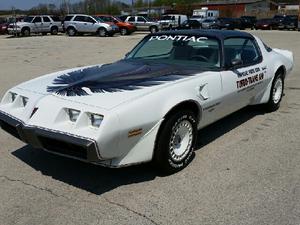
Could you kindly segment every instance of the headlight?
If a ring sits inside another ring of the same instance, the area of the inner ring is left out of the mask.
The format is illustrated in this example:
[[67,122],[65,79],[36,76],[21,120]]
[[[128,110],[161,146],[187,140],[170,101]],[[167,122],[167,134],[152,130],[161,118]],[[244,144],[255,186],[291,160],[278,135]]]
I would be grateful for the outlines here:
[[80,111],[79,110],[71,109],[67,109],[68,115],[71,122],[76,122],[80,114]]
[[21,96],[21,98],[23,106],[24,108],[26,106],[28,102],[28,98],[23,96]]
[[14,102],[18,94],[17,94],[13,92],[8,93],[10,94],[10,101],[11,103]]
[[91,113],[89,116],[90,118],[91,126],[99,128],[102,122],[104,117],[102,115],[94,114]]

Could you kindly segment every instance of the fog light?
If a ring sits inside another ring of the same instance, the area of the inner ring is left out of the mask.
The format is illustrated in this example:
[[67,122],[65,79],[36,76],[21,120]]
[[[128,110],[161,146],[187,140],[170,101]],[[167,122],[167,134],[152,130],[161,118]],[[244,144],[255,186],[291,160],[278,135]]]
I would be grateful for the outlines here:
[[102,115],[94,114],[90,114],[90,118],[91,124],[94,128],[95,127],[99,128],[102,122],[104,117]]
[[21,98],[23,106],[24,108],[26,106],[28,102],[28,98],[23,96],[21,96]]
[[76,122],[80,114],[80,111],[79,110],[69,109],[68,108],[68,113],[70,121],[72,122]]

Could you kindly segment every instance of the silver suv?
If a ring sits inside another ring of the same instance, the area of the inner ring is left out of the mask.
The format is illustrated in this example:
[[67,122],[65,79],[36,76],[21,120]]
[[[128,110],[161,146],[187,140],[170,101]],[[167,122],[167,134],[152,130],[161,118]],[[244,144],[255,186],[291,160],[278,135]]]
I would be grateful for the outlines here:
[[63,26],[64,26],[64,29],[69,36],[75,36],[76,34],[93,33],[98,35],[102,37],[107,36],[112,36],[116,33],[119,32],[119,28],[115,25],[110,25],[103,22],[100,18],[92,16],[80,14],[76,14],[74,15],[67,15],[65,18]]
[[138,32],[139,31],[149,31],[152,33],[154,33],[160,30],[161,30],[161,26],[158,22],[152,21],[148,18],[143,16],[129,16],[125,19],[125,23],[126,22],[130,23],[136,26]]
[[62,31],[62,23],[58,16],[41,15],[37,15],[39,16],[29,16],[24,18],[23,22],[19,22],[10,24],[8,27],[8,33],[11,34],[15,34],[19,35],[20,34],[24,36],[30,36],[31,33],[40,33],[44,34],[51,33],[52,35],[56,35],[59,31]]

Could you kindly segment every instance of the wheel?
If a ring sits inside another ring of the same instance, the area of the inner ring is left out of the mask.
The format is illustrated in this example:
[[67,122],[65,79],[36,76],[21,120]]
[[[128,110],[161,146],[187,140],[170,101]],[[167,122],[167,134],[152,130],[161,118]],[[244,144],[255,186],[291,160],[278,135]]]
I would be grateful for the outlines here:
[[107,33],[106,29],[104,28],[100,28],[98,31],[98,35],[101,37],[105,37]]
[[22,36],[26,37],[30,36],[30,29],[29,28],[25,28],[21,31],[22,35]]
[[183,110],[172,115],[164,121],[162,125],[158,134],[153,160],[154,164],[161,172],[169,174],[177,172],[184,168],[188,165],[192,158],[193,153],[197,135],[197,120],[195,115],[192,111],[188,110]]
[[67,29],[67,33],[69,37],[70,36],[71,37],[76,35],[77,31],[76,32],[75,28],[71,27]]
[[51,35],[57,35],[58,33],[58,28],[54,27],[51,29]]
[[267,111],[271,112],[275,111],[280,107],[280,103],[282,99],[284,88],[284,81],[283,74],[278,73],[280,74],[276,75],[273,81],[271,89],[270,96],[268,103],[266,105]]
[[150,32],[152,33],[156,33],[158,30],[159,29],[155,26],[151,26],[153,27],[150,27]]
[[125,28],[120,28],[120,34],[123,35],[123,36],[128,34],[128,30]]

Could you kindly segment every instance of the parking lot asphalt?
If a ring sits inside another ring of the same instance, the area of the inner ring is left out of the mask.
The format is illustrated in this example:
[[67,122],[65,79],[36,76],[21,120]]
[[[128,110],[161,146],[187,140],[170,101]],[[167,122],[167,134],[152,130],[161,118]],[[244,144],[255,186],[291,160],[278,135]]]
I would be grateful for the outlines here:
[[[192,162],[187,168],[176,174],[165,177],[158,176],[149,164],[120,169],[108,169],[53,155],[26,145],[0,130],[0,224],[6,225],[15,224],[23,225],[58,224],[160,224],[239,225],[248,224],[296,225],[300,225],[300,130],[300,32],[276,31],[251,31],[272,47],[293,50],[295,59],[295,67],[291,75],[286,81],[285,95],[280,109],[273,113],[267,113],[259,107],[252,107],[241,110],[204,129],[199,131],[198,149]],[[41,36],[22,38],[10,38],[6,36],[0,36],[0,96],[4,94],[7,89],[21,82],[48,73],[78,66],[112,62],[122,58],[145,34],[135,34],[127,37],[119,36],[108,38],[91,37]]]

